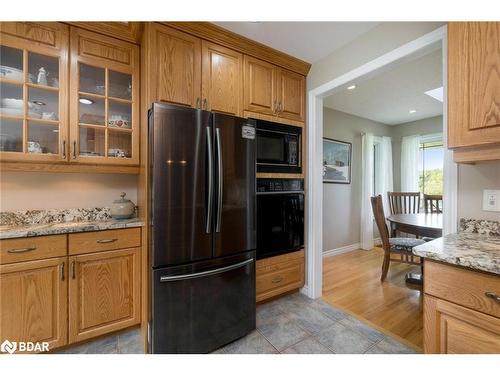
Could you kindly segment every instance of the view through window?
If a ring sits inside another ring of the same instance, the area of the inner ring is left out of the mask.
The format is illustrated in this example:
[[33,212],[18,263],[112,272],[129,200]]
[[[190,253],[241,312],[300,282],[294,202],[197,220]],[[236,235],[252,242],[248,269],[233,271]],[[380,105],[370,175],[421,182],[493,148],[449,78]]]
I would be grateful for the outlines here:
[[419,156],[419,189],[421,193],[435,195],[442,195],[443,191],[443,162],[444,156],[443,141],[442,140],[436,140],[422,141],[420,145]]

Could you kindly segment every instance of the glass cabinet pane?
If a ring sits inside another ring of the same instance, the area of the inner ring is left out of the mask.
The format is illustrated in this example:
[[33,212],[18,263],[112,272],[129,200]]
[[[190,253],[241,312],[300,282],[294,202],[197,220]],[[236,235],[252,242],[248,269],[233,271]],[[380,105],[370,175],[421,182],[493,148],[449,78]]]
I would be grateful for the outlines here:
[[24,113],[23,89],[22,85],[2,83],[0,86],[0,114],[11,116],[23,117]]
[[0,46],[0,78],[16,81],[22,82],[24,81],[23,66],[23,52],[22,50],[9,47],[5,46]]
[[30,121],[28,124],[28,135],[27,152],[34,154],[58,154],[59,144],[59,126],[55,125]]
[[132,98],[132,77],[130,74],[126,74],[110,70],[108,71],[109,77],[109,87],[108,96],[122,99],[131,100]]
[[132,132],[117,131],[109,130],[108,137],[108,157],[125,158],[130,158],[132,154]]
[[29,99],[28,104],[29,108],[28,115],[29,118],[41,118],[47,120],[58,120],[59,116],[59,109],[58,102],[59,98],[58,91],[52,91],[41,89],[29,87],[29,93],[28,95]]
[[15,152],[23,152],[23,124],[22,120],[15,120],[0,118],[0,151]]
[[58,58],[43,55],[31,52],[28,52],[28,60],[29,82],[36,84],[54,87],[59,88],[59,62]]
[[82,92],[96,94],[101,95],[105,95],[105,69],[95,67],[80,63],[79,66],[79,91]]
[[108,103],[109,107],[108,112],[108,126],[111,127],[123,128],[127,129],[131,129],[132,126],[131,121],[131,104],[127,103],[117,102],[109,99]]
[[79,152],[81,156],[105,156],[105,130],[103,129],[81,126],[80,125],[79,135],[80,145]]
[[100,125],[105,125],[105,103],[104,99],[93,97],[89,97],[81,95],[79,99],[79,121],[80,123]]

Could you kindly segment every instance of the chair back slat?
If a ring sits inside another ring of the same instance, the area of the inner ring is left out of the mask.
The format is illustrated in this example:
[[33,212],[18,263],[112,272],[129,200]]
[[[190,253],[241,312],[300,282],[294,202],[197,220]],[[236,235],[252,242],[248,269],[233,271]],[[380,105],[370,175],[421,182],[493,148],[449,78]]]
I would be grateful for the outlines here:
[[390,250],[389,237],[389,233],[386,222],[383,206],[382,198],[381,194],[374,197],[371,197],[371,201],[372,209],[375,220],[382,242],[384,250],[388,251]]
[[388,197],[391,214],[398,214],[419,213],[420,209],[420,192],[388,192]]
[[443,201],[442,195],[430,195],[424,194],[424,204],[425,212],[428,213],[442,213]]

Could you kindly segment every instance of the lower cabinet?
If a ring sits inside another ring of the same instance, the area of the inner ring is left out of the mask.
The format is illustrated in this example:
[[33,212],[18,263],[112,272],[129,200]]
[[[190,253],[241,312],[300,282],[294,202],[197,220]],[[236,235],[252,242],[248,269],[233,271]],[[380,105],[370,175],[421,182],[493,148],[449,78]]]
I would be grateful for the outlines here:
[[73,343],[140,323],[140,248],[133,248],[74,256],[69,258],[70,271],[69,290],[69,343]]
[[500,353],[500,319],[427,295],[424,295],[424,347],[425,353],[453,354],[479,354]]
[[259,302],[300,288],[304,285],[305,267],[304,250],[276,256],[259,260],[256,263],[256,301]]
[[67,323],[68,319],[67,300],[68,283],[67,274],[67,256],[48,259],[22,262],[18,263],[0,265],[0,340],[31,342],[48,342],[51,349],[67,344]]

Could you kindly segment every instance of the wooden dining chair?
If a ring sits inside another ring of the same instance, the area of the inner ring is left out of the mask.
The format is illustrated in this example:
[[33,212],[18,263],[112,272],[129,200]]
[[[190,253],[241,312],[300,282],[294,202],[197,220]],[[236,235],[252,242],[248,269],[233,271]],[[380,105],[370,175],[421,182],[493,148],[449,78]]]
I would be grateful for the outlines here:
[[[390,238],[383,207],[382,196],[379,195],[371,198],[372,211],[379,231],[382,242],[382,246],[384,251],[384,257],[382,267],[381,281],[386,280],[390,262],[396,262],[422,266],[422,259],[412,254],[412,248],[426,242],[422,239],[410,238],[400,238],[396,237]],[[391,258],[391,254],[398,254],[400,258]],[[419,258],[418,263],[414,258]]]
[[426,213],[442,213],[443,201],[443,199],[442,195],[432,195],[424,194],[423,198],[424,202],[424,208]]
[[392,215],[397,214],[401,214],[420,213],[420,192],[388,192],[388,198],[390,209]]

